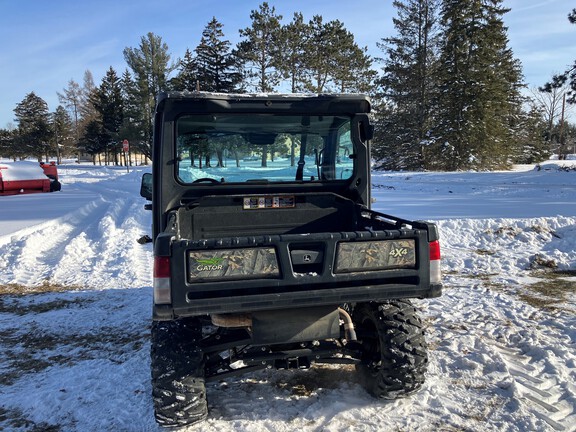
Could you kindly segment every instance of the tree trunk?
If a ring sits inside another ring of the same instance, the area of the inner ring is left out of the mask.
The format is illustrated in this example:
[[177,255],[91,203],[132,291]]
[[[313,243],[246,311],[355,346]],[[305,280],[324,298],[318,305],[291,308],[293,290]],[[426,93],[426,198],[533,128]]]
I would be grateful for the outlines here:
[[262,149],[262,156],[261,163],[261,167],[267,167],[267,150],[264,146]]

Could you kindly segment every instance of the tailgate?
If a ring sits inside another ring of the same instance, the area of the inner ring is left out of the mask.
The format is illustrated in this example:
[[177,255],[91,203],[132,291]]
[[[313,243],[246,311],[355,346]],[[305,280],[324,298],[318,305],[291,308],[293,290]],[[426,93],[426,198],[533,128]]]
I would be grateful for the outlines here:
[[[235,312],[334,304],[408,297],[434,297],[440,295],[441,286],[430,286],[430,262],[427,230],[402,228],[395,230],[315,233],[236,237],[196,240],[180,240],[172,242],[170,263],[172,287],[172,308],[177,316]],[[157,244],[157,255],[165,249]],[[157,312],[161,315],[162,308],[157,306]]]

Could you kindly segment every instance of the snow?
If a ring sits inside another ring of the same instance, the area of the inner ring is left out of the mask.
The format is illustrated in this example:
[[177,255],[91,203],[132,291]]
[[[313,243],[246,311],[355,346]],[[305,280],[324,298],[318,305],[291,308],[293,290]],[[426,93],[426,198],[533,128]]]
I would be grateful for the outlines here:
[[0,163],[0,171],[2,179],[6,181],[33,180],[44,180],[47,178],[43,170],[38,163],[27,161],[19,161],[11,163],[4,162]]
[[[563,164],[576,165],[573,161],[552,161],[539,171],[533,166],[518,166],[512,172],[476,173],[373,173],[374,209],[404,218],[433,220],[439,224],[443,257],[444,295],[437,299],[415,301],[427,325],[430,361],[426,384],[418,394],[396,401],[375,401],[358,384],[353,368],[321,365],[302,371],[263,371],[208,385],[209,417],[205,423],[181,430],[200,431],[501,431],[576,431],[576,172],[560,169]],[[0,287],[27,292],[0,294],[0,429],[18,431],[47,430],[84,431],[159,431],[152,414],[148,337],[151,307],[151,244],[139,245],[135,239],[150,232],[150,213],[142,209],[145,202],[139,195],[140,176],[150,168],[99,167],[73,164],[59,167],[62,192],[0,197]],[[46,293],[61,285],[67,289]]]

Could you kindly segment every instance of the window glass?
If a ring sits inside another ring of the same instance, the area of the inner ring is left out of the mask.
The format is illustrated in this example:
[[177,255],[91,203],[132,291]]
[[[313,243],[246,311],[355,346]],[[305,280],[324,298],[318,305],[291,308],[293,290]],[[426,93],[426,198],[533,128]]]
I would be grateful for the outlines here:
[[354,145],[351,136],[351,118],[343,116],[310,116],[247,114],[184,115],[177,122],[176,146],[178,159],[176,166],[178,179],[185,183],[216,181],[229,183],[246,182],[342,181],[352,177],[354,169]]

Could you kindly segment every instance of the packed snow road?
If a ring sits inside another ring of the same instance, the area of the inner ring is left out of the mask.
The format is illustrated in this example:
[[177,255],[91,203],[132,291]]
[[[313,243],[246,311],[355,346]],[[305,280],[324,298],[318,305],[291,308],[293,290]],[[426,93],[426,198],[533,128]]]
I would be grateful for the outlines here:
[[[210,416],[206,423],[187,430],[218,431],[575,431],[576,423],[576,171],[538,170],[522,167],[511,173],[405,174],[374,174],[375,209],[401,217],[436,220],[441,228],[445,293],[438,299],[416,302],[426,320],[430,362],[425,386],[416,396],[396,401],[375,401],[358,385],[353,368],[324,366],[300,371],[264,371],[208,385]],[[150,216],[138,194],[141,170],[71,165],[60,168],[63,188],[59,193],[0,197],[0,429],[19,431],[156,431],[150,395],[148,338],[151,306],[151,244],[141,245],[135,241],[150,230]]]

